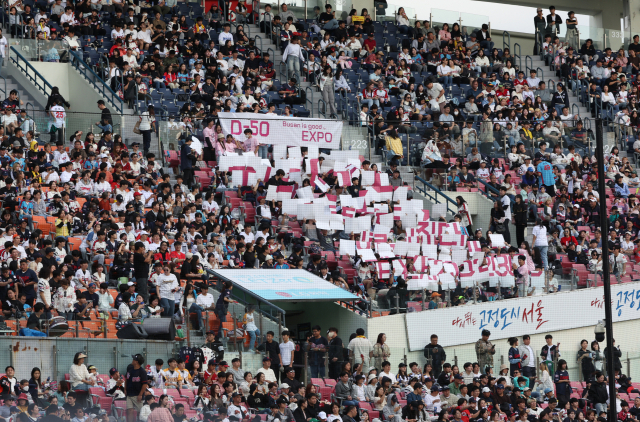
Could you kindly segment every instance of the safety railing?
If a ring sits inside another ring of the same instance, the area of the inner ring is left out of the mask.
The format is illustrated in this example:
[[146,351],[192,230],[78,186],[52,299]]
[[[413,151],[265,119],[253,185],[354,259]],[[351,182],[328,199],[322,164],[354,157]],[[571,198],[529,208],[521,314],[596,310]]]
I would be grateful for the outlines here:
[[[254,40],[256,47],[258,44],[258,39],[259,41],[259,47],[261,55],[263,52],[263,39],[261,35],[256,35],[254,36]],[[273,59],[273,56],[269,56],[272,57]]]
[[318,114],[324,118],[327,118],[326,113],[327,104],[326,103],[323,99],[319,99],[318,102]]
[[0,80],[1,79],[3,84],[3,88],[1,89],[0,90],[5,98],[9,96],[8,95],[6,84],[7,86],[6,78],[2,76],[0,76]]
[[518,43],[514,43],[513,50],[513,54],[514,58],[516,58],[518,62],[518,69],[521,70],[522,68],[521,46],[519,43]]
[[50,83],[31,65],[27,59],[22,56],[12,45],[10,59],[14,64],[35,86],[38,90],[48,97],[51,93],[52,87]]
[[422,184],[422,186],[415,184],[415,189],[421,194],[431,201],[431,202],[439,204],[442,203],[446,204],[447,211],[454,215],[457,213],[458,207],[457,203],[452,199],[448,196],[443,193],[440,189],[418,176],[415,176],[414,179]]
[[305,90],[305,106],[309,106],[310,117],[314,117],[314,104],[313,100],[314,96],[314,90],[310,87],[306,87]]
[[510,33],[507,31],[503,31],[503,36],[502,34],[503,42],[503,50],[507,48],[509,48],[510,50],[511,40]]
[[[530,70],[533,69],[533,59],[531,56],[527,55],[525,57],[525,74],[529,74]],[[531,65],[529,65],[529,62],[531,62]],[[539,78],[539,75],[538,76]],[[542,78],[541,79],[542,81]]]
[[122,114],[124,111],[124,100],[120,98],[118,94],[114,92],[108,84],[88,65],[83,61],[80,58],[76,53],[70,50],[69,53],[75,59],[71,61],[73,67],[101,94],[103,98],[113,106],[116,113]]

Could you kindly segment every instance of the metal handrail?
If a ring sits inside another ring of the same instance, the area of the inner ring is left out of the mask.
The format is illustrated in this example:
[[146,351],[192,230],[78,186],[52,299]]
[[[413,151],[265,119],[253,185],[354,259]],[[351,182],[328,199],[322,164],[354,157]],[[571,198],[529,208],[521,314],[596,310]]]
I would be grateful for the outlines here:
[[8,97],[7,89],[6,87],[7,83],[6,82],[6,78],[2,76],[0,76],[4,84],[4,89],[0,90],[4,95],[4,97]]
[[[507,31],[503,31],[503,51],[505,48],[509,48],[510,49],[511,44],[511,40],[510,33]],[[508,42],[506,41],[507,39],[508,41]]]
[[305,90],[306,97],[305,100],[305,107],[307,104],[310,105],[310,117],[314,117],[313,106],[313,100],[314,92],[312,88],[310,87],[306,87]]
[[83,61],[80,58],[76,53],[69,49],[69,53],[76,59],[72,61],[72,66],[91,84],[97,89],[104,99],[105,99],[114,107],[116,112],[122,114],[124,111],[124,100],[120,98],[102,78],[89,66]]
[[[481,183],[491,192],[499,194],[499,191],[489,184],[483,180],[479,179],[476,180]],[[494,202],[498,200],[498,198],[490,196],[487,192],[483,192],[480,188],[479,191]],[[512,205],[516,204],[514,200],[510,198],[511,205]]]
[[318,102],[318,111],[319,115],[326,119],[326,107],[327,107],[326,103],[323,99],[319,99]]
[[[418,176],[415,176],[414,179],[422,183],[423,188],[416,184],[414,188],[430,200],[435,203],[441,203],[440,197],[444,198],[447,207],[447,211],[455,215],[457,212],[458,206],[456,202],[448,196],[443,193],[440,189]],[[454,204],[455,208],[451,208],[450,204]],[[426,187],[428,187],[432,190],[427,190]]]
[[260,42],[260,53],[262,56],[263,50],[263,40],[261,36],[259,35],[255,35],[254,40],[254,41],[257,46],[257,41],[259,38]]
[[26,58],[24,58],[12,45],[10,48],[15,55],[10,55],[10,59],[16,66],[35,86],[41,92],[48,97],[51,93],[53,87],[29,62]]
[[580,116],[579,106],[575,103],[571,105],[571,111],[574,116]]
[[[531,56],[527,55],[525,57],[525,68],[527,75],[532,68],[533,70],[533,60]],[[528,65],[529,61],[531,61],[531,66]],[[543,79],[541,78],[540,78],[541,80]]]
[[513,56],[518,59],[518,69],[521,70],[522,66],[521,47],[522,46],[518,43],[514,43],[513,50]]
[[538,67],[536,69],[536,72],[539,72],[539,76],[537,76],[541,79],[539,80],[544,80],[544,70],[542,68]]

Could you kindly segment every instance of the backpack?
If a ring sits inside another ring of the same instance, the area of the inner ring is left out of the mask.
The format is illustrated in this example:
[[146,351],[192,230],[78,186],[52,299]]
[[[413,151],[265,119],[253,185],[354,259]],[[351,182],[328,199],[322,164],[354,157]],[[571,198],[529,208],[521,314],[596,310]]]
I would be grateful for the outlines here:
[[322,251],[321,251],[320,247],[316,244],[312,244],[309,248],[309,254],[312,255],[320,255]]

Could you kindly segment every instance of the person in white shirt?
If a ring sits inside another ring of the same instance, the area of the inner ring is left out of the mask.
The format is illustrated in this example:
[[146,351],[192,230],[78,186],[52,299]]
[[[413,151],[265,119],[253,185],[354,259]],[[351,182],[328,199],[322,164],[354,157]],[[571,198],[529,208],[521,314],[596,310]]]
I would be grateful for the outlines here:
[[282,61],[286,63],[288,71],[289,77],[295,77],[298,81],[302,80],[300,78],[301,73],[300,68],[300,61],[304,61],[305,59],[302,53],[302,50],[299,44],[300,41],[298,36],[294,36],[291,41],[287,46],[283,54]]
[[542,220],[538,218],[532,232],[533,235],[532,244],[533,247],[538,249],[545,271],[548,270],[548,246],[547,231],[546,227],[542,224]]
[[199,326],[200,330],[204,330],[204,322],[202,317],[202,313],[206,311],[211,311],[215,310],[215,301],[213,295],[207,290],[197,296],[196,301],[190,308],[189,312],[194,312],[198,315]]
[[290,339],[290,331],[286,330],[282,332],[282,342],[279,346],[280,350],[280,367],[288,367],[293,365],[294,359],[294,355],[295,347],[294,343]]
[[242,405],[243,394],[236,392],[232,396],[232,403],[228,405],[227,412],[227,416],[229,421],[233,422],[237,422],[241,421],[247,417],[248,413],[246,407]]
[[253,233],[250,225],[246,225],[245,228],[244,232],[240,233],[240,234],[244,239],[245,243],[248,244],[252,243],[255,241],[255,237],[254,233]]
[[379,375],[378,377],[381,382],[383,377],[387,377],[392,380],[392,384],[394,384],[396,378],[395,374],[391,373],[390,370],[391,366],[390,362],[386,361],[385,360],[382,364],[382,370]]
[[442,410],[442,406],[439,394],[440,389],[435,386],[431,388],[431,392],[424,397],[425,409],[430,412],[437,414]]
[[2,34],[2,30],[0,28],[0,76],[2,73],[2,68],[8,44],[6,37]]
[[265,380],[270,383],[273,382],[277,382],[277,379],[275,373],[273,369],[271,369],[271,359],[268,357],[264,357],[262,361],[263,366],[256,372],[259,373],[264,373],[265,375]]
[[[362,363],[368,362],[368,359],[372,357],[373,351],[373,347],[370,342],[365,336],[365,330],[359,327],[356,331],[356,337],[349,342],[348,349],[351,355],[357,363]],[[363,358],[366,360],[363,362]]]
[[220,46],[224,46],[226,42],[227,41],[231,41],[231,45],[234,45],[233,34],[230,33],[230,24],[226,23],[225,23],[222,34],[221,32],[218,39],[218,41]]
[[145,48],[144,47],[144,44],[149,44],[152,42],[151,35],[151,29],[149,29],[147,24],[143,22],[140,26],[140,30],[138,31],[136,39],[141,42],[138,43],[141,49]]
[[91,275],[88,269],[88,262],[84,259],[80,264],[80,268],[76,271],[75,276],[77,280],[84,288],[88,288],[88,286],[91,282]]

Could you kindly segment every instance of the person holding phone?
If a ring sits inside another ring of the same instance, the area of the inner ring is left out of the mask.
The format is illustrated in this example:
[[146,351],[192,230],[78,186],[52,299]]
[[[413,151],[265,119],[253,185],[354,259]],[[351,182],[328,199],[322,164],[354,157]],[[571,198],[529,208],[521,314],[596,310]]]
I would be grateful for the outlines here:
[[487,367],[493,367],[493,355],[495,355],[495,346],[488,340],[491,334],[489,330],[484,329],[481,334],[481,338],[476,342],[475,347],[477,357],[480,368],[483,373],[486,373]]

